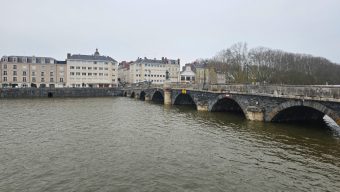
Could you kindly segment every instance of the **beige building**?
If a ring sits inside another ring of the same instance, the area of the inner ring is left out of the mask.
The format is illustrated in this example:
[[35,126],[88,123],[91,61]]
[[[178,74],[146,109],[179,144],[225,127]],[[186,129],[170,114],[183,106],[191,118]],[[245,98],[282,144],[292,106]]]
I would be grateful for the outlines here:
[[130,83],[129,76],[130,78],[130,64],[134,63],[132,62],[128,62],[124,61],[120,63],[119,62],[118,71],[118,80],[121,85],[124,85]]
[[67,78],[66,67],[66,62],[62,61],[58,61],[53,58],[49,57],[22,56],[3,56],[0,63],[1,76],[0,77],[0,86],[4,88],[7,87],[17,88],[32,87],[44,88],[45,87],[55,88],[56,87],[63,87],[66,85],[65,82]]
[[103,56],[99,54],[98,49],[96,51],[93,55],[67,54],[67,61],[66,59],[68,71],[67,86],[70,87],[114,87],[118,85],[118,65],[117,61],[108,56]]
[[195,83],[199,85],[200,85],[200,87],[211,84],[225,84],[226,82],[226,74],[222,72],[216,70],[215,68],[209,67],[205,64],[199,64],[195,63],[194,65],[195,71]]
[[163,84],[166,79],[166,75],[168,71],[169,77],[169,81],[174,82],[179,82],[180,72],[180,60],[171,60],[163,57],[161,60],[144,58],[145,59],[139,58],[134,62],[130,64],[129,69],[129,74],[128,83],[151,82],[154,84]]

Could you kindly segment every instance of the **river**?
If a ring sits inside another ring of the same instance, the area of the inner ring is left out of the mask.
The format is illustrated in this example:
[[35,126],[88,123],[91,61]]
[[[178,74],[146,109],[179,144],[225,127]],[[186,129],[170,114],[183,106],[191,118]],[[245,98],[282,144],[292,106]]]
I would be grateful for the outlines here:
[[189,107],[179,106],[166,107],[162,105],[120,97],[115,98],[64,98],[42,99],[16,99],[0,100],[0,191],[33,191],[181,191],[338,191],[340,187],[340,132],[338,127],[312,124],[279,124],[247,121],[238,114],[199,112]]

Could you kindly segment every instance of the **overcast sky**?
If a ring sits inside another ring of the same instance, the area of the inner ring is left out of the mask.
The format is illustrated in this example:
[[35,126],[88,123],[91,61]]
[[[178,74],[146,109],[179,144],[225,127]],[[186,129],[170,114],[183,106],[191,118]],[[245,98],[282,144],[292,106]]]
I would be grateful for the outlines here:
[[134,60],[138,57],[159,58],[163,56],[170,58],[180,58],[183,62],[189,62],[199,58],[209,58],[213,56],[219,51],[238,42],[247,42],[249,47],[263,46],[292,52],[305,53],[325,57],[334,62],[340,63],[340,0],[52,0],[1,0],[0,23],[0,55],[50,56],[63,61],[67,53],[78,54],[93,54],[96,47],[102,55],[108,55],[119,61],[126,60]]

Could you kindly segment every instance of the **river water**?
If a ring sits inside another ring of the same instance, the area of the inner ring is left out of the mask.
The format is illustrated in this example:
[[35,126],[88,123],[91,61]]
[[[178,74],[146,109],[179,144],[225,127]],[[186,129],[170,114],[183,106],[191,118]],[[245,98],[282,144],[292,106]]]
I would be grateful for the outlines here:
[[180,106],[166,107],[162,105],[125,98],[81,98],[25,99],[0,100],[0,191],[158,191],[300,191],[340,191],[340,128],[321,125],[298,125],[250,122],[237,115],[221,113],[198,112],[192,108]]

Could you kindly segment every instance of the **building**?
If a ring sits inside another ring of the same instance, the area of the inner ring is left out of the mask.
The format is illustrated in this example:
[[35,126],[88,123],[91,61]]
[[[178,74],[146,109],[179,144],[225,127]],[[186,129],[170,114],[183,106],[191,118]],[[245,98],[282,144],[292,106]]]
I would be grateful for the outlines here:
[[180,68],[180,60],[171,60],[164,57],[160,60],[154,59],[149,59],[145,57],[144,59],[140,58],[139,58],[134,62],[129,64],[129,74],[128,83],[151,82],[154,84],[163,84],[166,79],[166,74],[168,71],[169,77],[169,81],[172,82],[179,82]]
[[181,83],[194,83],[195,81],[195,74],[193,70],[192,69],[192,64],[186,64],[183,68],[182,72],[180,74],[181,79]]
[[132,62],[128,62],[124,61],[120,63],[119,62],[118,71],[118,82],[122,85],[124,85],[130,83],[129,76],[130,78],[130,64],[134,63]]
[[17,88],[34,87],[42,88],[47,87],[53,88],[58,87],[63,87],[66,85],[65,82],[67,78],[67,73],[66,62],[62,61],[57,61],[56,59],[49,57],[22,56],[4,56],[1,58],[0,67],[1,73],[0,86],[4,88],[7,87]]
[[208,84],[225,84],[226,82],[226,74],[220,70],[217,69],[212,67],[208,67],[208,65],[204,63],[195,63],[193,64],[194,68],[196,77],[196,84],[203,86],[207,85]]
[[66,61],[67,63],[68,72],[67,79],[67,86],[70,87],[114,87],[118,85],[118,65],[117,61],[108,56],[103,56],[99,54],[99,53],[97,48],[93,55],[84,55],[76,54],[72,55],[68,52]]

